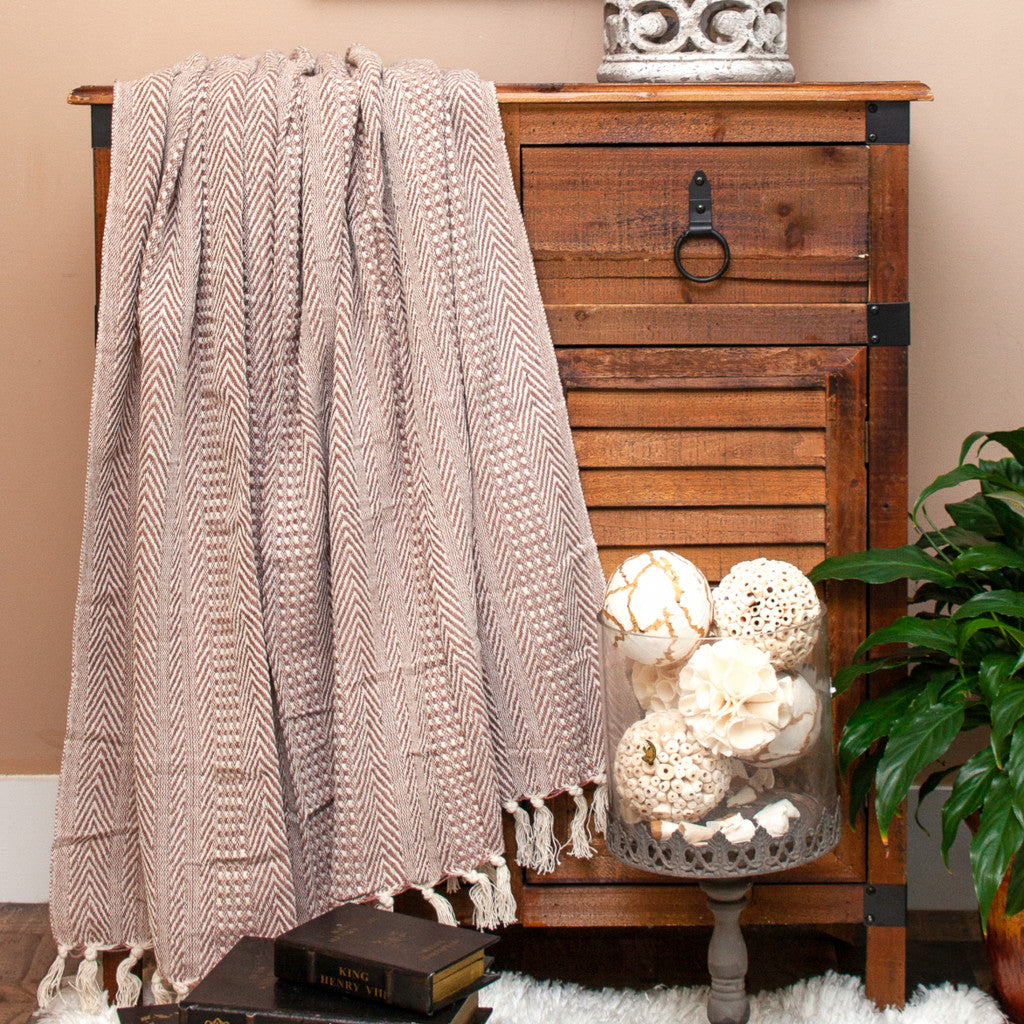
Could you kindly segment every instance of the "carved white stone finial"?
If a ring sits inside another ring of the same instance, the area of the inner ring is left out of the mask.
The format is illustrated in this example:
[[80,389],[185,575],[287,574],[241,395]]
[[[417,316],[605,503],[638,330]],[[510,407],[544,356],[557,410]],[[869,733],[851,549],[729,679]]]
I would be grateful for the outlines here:
[[605,5],[605,59],[598,71],[598,81],[686,82],[788,82],[796,76],[786,53],[786,0],[608,0]]

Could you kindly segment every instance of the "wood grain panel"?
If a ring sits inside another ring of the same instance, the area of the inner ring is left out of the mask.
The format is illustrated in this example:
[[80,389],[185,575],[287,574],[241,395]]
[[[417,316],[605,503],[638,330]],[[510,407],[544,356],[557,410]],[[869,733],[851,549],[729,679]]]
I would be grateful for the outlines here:
[[[807,572],[825,557],[825,544],[767,544],[760,541],[746,545],[697,545],[678,544],[672,550],[693,562],[713,584],[717,584],[737,562],[763,557],[786,561]],[[607,579],[625,559],[649,549],[649,545],[603,546],[599,549],[599,556]]]
[[[715,282],[704,284],[691,283],[680,276],[644,276],[603,278],[592,276],[573,278],[539,276],[540,291],[545,304],[611,304],[622,303],[651,304],[706,304],[709,317],[717,304],[788,303],[862,303],[866,301],[867,289],[865,280],[844,281],[837,276],[824,281],[788,280],[773,281],[739,279],[731,268],[729,273]],[[671,261],[671,247],[666,256]]]
[[[525,144],[570,142],[577,143],[706,143],[711,144],[777,141],[781,135],[788,142],[863,142],[865,135],[863,102],[845,102],[816,104],[784,103],[773,104],[770,122],[763,117],[757,107],[711,101],[698,106],[664,105],[644,108],[633,104],[604,103],[592,110],[580,109],[581,104],[537,104],[530,112],[523,135]],[[657,100],[658,94],[647,93],[645,98]]]
[[563,348],[556,351],[563,386],[569,389],[668,389],[684,387],[696,390],[787,388],[823,388],[828,373],[841,372],[857,354],[855,349],[844,347],[799,346],[787,347],[652,347],[638,351],[632,347]]
[[[614,927],[635,918],[635,908],[643,906],[642,924],[650,927],[712,923],[703,892],[692,882],[682,882],[676,885],[636,884],[577,886],[524,886],[519,903],[520,920],[527,926],[570,927]],[[863,915],[863,887],[859,884],[832,884],[754,885],[747,907],[741,919],[743,924],[808,923],[861,923]]]
[[[607,256],[633,259],[664,255],[667,240],[669,260],[649,265],[647,273],[677,274],[671,259],[671,247],[688,222],[689,184],[695,171],[704,170],[711,185],[715,226],[728,240],[737,269],[747,260],[765,264],[753,276],[817,280],[816,260],[829,267],[856,259],[858,272],[865,277],[868,236],[868,147],[801,146],[751,147],[574,147],[525,147],[522,154],[523,212],[535,257],[541,264],[554,256]],[[685,246],[687,263],[706,249],[711,259],[717,256],[717,245],[694,240]]]
[[738,469],[585,469],[580,474],[584,494],[588,507],[689,506],[694,507],[794,505],[824,505],[826,496],[825,469],[742,468]]
[[796,304],[716,303],[711,310],[702,305],[672,302],[660,304],[549,305],[546,309],[549,328],[556,345],[737,345],[741,344],[780,345],[804,344],[833,345],[864,344],[867,334],[865,306],[858,304],[822,303],[804,305]]
[[825,513],[823,509],[774,507],[742,509],[594,509],[589,516],[598,546],[620,546],[673,547],[698,544],[761,545],[819,543],[825,536]]
[[721,428],[775,427],[780,428],[825,427],[825,389],[752,388],[741,390],[730,389],[702,390],[651,390],[621,391],[615,390],[571,391],[566,396],[570,422],[573,427],[606,427],[610,425],[623,428],[715,426]]
[[574,430],[573,439],[580,467],[700,467],[705,466],[728,467],[808,466],[819,467],[825,464],[825,431],[806,428],[787,430],[740,430],[610,429],[588,428]]

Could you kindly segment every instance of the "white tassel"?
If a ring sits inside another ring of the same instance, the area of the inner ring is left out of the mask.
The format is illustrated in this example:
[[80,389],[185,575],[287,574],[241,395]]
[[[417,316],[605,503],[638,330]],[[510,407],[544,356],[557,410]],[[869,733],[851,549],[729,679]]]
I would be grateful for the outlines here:
[[79,966],[75,980],[71,983],[78,996],[80,1009],[89,1014],[98,1013],[106,1004],[105,995],[99,983],[99,947],[94,945],[86,945],[84,953],[84,958]]
[[383,893],[378,896],[377,901],[377,908],[383,910],[390,912],[394,910],[394,898],[392,894],[388,893]]
[[534,853],[534,869],[540,873],[551,873],[558,865],[558,848],[554,833],[554,815],[540,798],[534,797],[530,801],[534,809],[533,821]]
[[128,1007],[138,1004],[142,989],[142,980],[132,970],[142,957],[145,949],[140,946],[132,946],[128,956],[121,960],[116,970],[117,991],[115,999],[117,1007]]
[[40,1009],[46,1009],[59,993],[66,964],[67,957],[70,952],[71,947],[60,943],[57,948],[57,956],[49,969],[40,982],[37,988],[37,1001]]
[[458,877],[454,875],[449,875],[446,881],[446,892],[449,894],[455,894],[460,888],[460,881]]
[[174,993],[174,1001],[178,1002],[189,994],[192,986],[190,984],[183,982],[174,982],[172,985]]
[[425,899],[434,909],[438,922],[446,925],[457,926],[458,922],[453,908],[449,901],[432,887],[422,887],[421,891]]
[[591,836],[588,826],[589,809],[582,787],[570,787],[567,791],[573,798],[576,808],[570,826],[570,838],[562,848],[568,847],[572,856],[581,859],[590,859],[596,851],[590,842]]
[[167,985],[162,973],[157,966],[154,970],[150,982],[153,1004],[167,1004],[175,1001],[175,995],[173,989]]
[[505,810],[514,816],[516,855],[515,859],[517,864],[525,868],[534,868],[536,858],[533,827],[528,812],[518,802],[510,801],[503,805]]
[[595,833],[605,834],[607,826],[608,802],[608,788],[605,773],[601,774],[594,778],[597,785],[592,798],[592,813]]
[[473,920],[474,926],[480,929],[487,929],[497,927],[495,912],[493,886],[489,877],[481,872],[471,871],[464,874],[463,878],[470,884],[469,897],[474,907]]
[[494,908],[497,925],[507,925],[515,923],[517,919],[517,908],[512,887],[511,872],[503,856],[496,855],[490,858],[490,865],[494,872]]

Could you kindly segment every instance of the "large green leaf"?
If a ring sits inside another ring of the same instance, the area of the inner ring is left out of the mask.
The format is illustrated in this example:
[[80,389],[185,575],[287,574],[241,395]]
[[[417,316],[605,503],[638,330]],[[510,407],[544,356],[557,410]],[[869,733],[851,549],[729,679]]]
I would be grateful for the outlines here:
[[874,584],[889,582],[901,579],[925,580],[949,586],[956,581],[947,562],[938,560],[914,544],[900,547],[888,549],[875,548],[864,552],[829,557],[812,569],[808,575],[812,582],[819,582],[826,579],[854,579]]
[[964,661],[968,645],[979,632],[990,631],[1011,642],[1015,650],[1020,651],[1024,644],[1024,630],[1019,629],[991,616],[986,616],[977,618],[970,618],[966,620],[960,630],[958,637],[957,657]]
[[951,566],[953,573],[958,576],[965,572],[972,571],[991,572],[1009,568],[1024,571],[1024,555],[1002,544],[996,543],[973,547],[955,558]]
[[875,698],[862,701],[850,716],[843,729],[838,749],[838,762],[841,773],[845,773],[854,760],[866,752],[871,745],[888,733],[893,724],[901,719],[920,692],[919,686],[904,683]]
[[1008,450],[1017,462],[1024,463],[1024,428],[1018,428],[1011,431],[994,431],[982,436],[986,436],[988,440],[998,443]]
[[[939,491],[951,488],[968,481],[988,479],[990,475],[982,468],[974,464],[966,463],[936,477],[919,495],[912,508],[911,517],[915,522],[920,511],[928,498]],[[967,525],[959,522],[954,516],[954,521],[961,525]]]
[[1003,589],[988,591],[977,595],[966,602],[951,615],[954,620],[959,620],[993,614],[1007,615],[1015,618],[1024,619],[1024,593]]
[[1024,827],[1018,817],[1014,796],[1014,788],[1009,776],[997,773],[991,781],[982,809],[980,823],[970,845],[970,860],[982,921],[985,925],[994,896],[1008,869],[1012,858],[1024,840]]
[[982,806],[990,783],[998,771],[993,752],[990,747],[985,747],[970,758],[962,767],[942,809],[942,834],[941,853],[948,869],[948,852],[957,834],[961,821]]
[[1019,850],[1011,865],[1007,889],[1005,913],[1007,917],[1011,917],[1024,910],[1024,856],[1020,856]]
[[917,806],[914,816],[916,823],[926,834],[930,834],[923,824],[920,819],[920,811],[922,802],[935,791],[944,779],[961,768],[963,764],[956,764],[932,772],[919,787]]
[[888,626],[878,630],[868,636],[859,646],[854,655],[855,661],[874,647],[890,643],[903,643],[926,648],[952,656],[957,652],[957,625],[947,618],[926,619],[915,616],[903,616]]
[[968,435],[962,443],[959,457],[958,464],[962,464],[966,462],[967,456],[970,450],[977,441],[990,435],[984,431],[975,431]]
[[929,648],[915,646],[900,650],[886,657],[856,662],[839,670],[832,679],[837,694],[844,693],[854,681],[862,675],[924,663],[928,663],[929,672],[937,672],[946,668],[949,664],[948,657]]
[[964,706],[958,703],[941,703],[927,706],[900,721],[890,729],[885,751],[876,771],[876,812],[883,840],[887,838],[888,828],[899,805],[905,799],[917,773],[945,753],[960,729],[964,718]]
[[849,819],[851,827],[856,828],[858,816],[866,804],[872,787],[874,783],[877,766],[884,752],[884,742],[875,750],[862,756],[851,774],[850,783]]
[[956,524],[966,530],[981,534],[987,539],[999,538],[1003,535],[1001,526],[993,512],[986,502],[983,495],[979,494],[960,502],[950,503],[945,506],[947,512]]

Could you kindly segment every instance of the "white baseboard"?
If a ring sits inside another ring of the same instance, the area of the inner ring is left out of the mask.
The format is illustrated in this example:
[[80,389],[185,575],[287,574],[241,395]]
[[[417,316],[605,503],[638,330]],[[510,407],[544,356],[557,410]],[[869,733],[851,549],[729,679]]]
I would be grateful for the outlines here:
[[[58,776],[10,776],[0,776],[0,902],[38,903],[47,902],[49,859]],[[912,818],[917,805],[917,789],[911,793],[909,819],[907,825],[908,907],[917,910],[975,910],[977,905],[970,874],[967,837],[963,828],[951,851],[950,862],[952,874],[946,871],[939,853],[939,839],[941,835],[940,809],[948,790],[941,789],[926,801],[920,817],[931,834],[927,836]]]
[[44,903],[48,901],[50,847],[52,843],[57,786],[57,775],[2,775],[0,779],[0,903]]

